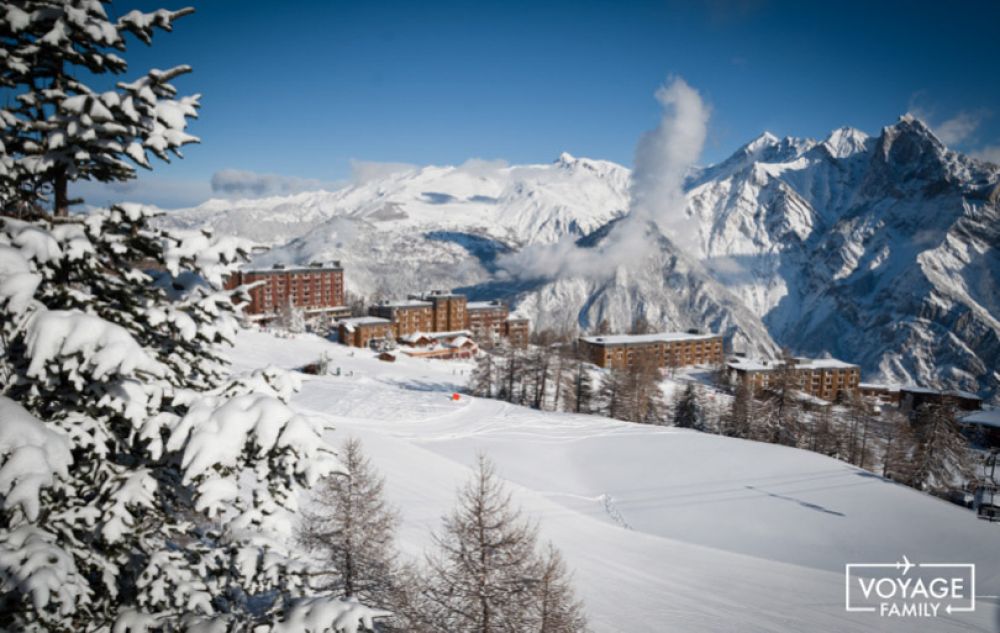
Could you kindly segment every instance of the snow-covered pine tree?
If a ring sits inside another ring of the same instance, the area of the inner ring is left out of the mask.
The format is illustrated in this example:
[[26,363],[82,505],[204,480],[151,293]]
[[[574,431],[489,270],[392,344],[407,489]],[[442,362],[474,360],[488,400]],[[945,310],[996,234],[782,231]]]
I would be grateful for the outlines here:
[[106,3],[96,0],[19,0],[5,4],[0,13],[0,86],[9,94],[0,113],[3,159],[0,163],[0,203],[7,211],[32,212],[51,196],[55,215],[66,216],[70,207],[69,183],[82,179],[112,182],[134,179],[136,165],[150,168],[148,152],[164,161],[179,153],[182,146],[199,140],[185,131],[187,119],[197,116],[198,95],[179,98],[170,81],[192,69],[184,65],[165,70],[153,69],[132,82],[118,82],[114,89],[97,92],[84,82],[105,75],[121,75],[127,71],[127,62],[118,54],[126,51],[126,32],[149,44],[156,29],[171,30],[175,20],[194,11],[190,8],[149,12],[131,11],[113,21],[107,16]]
[[294,305],[292,297],[289,296],[287,303],[281,307],[278,317],[278,325],[289,333],[298,334],[306,331],[306,323],[305,314],[303,309]]
[[335,473],[324,478],[316,488],[313,496],[314,506],[304,512],[298,535],[299,541],[314,554],[311,574],[321,579],[317,587],[344,597],[357,597],[362,603],[391,609],[396,603],[396,554],[394,540],[398,517],[386,504],[383,491],[384,483],[364,453],[360,440],[352,436],[342,446],[341,459],[350,475]]
[[297,385],[291,376],[270,369],[230,380],[215,347],[232,339],[236,327],[231,292],[216,291],[220,277],[246,250],[240,242],[193,232],[168,233],[148,226],[149,213],[139,206],[126,206],[52,223],[0,217],[0,337],[9,378],[0,391],[4,423],[0,442],[0,629],[64,631],[89,630],[176,631],[207,627],[302,631],[320,624],[351,632],[383,613],[327,595],[296,602],[300,577],[284,546],[298,495],[319,477],[342,468],[322,438],[323,424],[291,410],[286,402]]
[[697,394],[693,383],[688,383],[684,390],[680,394],[675,401],[673,419],[675,427],[688,428],[700,430],[704,430]]
[[[427,596],[441,630],[475,633],[496,633],[516,631],[583,631],[584,623],[559,558],[539,557],[536,546],[536,529],[522,518],[496,475],[494,465],[481,455],[474,477],[459,493],[458,508],[445,520],[443,532],[434,536],[439,551],[428,558],[429,574]],[[543,628],[541,615],[544,611],[553,628]]]

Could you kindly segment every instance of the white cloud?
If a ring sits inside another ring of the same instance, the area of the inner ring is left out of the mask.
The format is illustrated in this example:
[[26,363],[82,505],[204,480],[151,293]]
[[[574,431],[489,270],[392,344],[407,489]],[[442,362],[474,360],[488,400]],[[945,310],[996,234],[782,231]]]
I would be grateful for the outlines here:
[[135,202],[154,205],[162,208],[169,209],[195,206],[211,197],[211,190],[208,183],[203,180],[182,180],[161,178],[141,173],[137,179],[125,182],[113,183],[104,183],[93,181],[80,181],[70,185],[70,196],[82,198],[86,205],[103,207],[123,202]]
[[990,145],[968,152],[969,156],[999,165],[1000,165],[1000,145]]
[[211,189],[213,193],[229,196],[258,197],[277,195],[287,195],[305,191],[326,190],[332,190],[341,187],[345,183],[334,181],[328,181],[267,173],[259,173],[250,171],[233,169],[225,169],[214,173],[211,179]]
[[937,121],[934,113],[919,103],[920,93],[911,99],[908,110],[911,115],[921,120],[929,127],[941,142],[950,147],[960,144],[970,139],[989,113],[985,110],[970,111],[964,110],[958,112],[951,117],[942,121]]
[[664,110],[659,125],[642,136],[637,146],[632,174],[630,212],[613,227],[598,249],[578,248],[570,238],[553,245],[541,245],[525,248],[500,260],[499,265],[513,276],[527,279],[545,277],[576,276],[599,278],[614,273],[617,266],[632,266],[641,262],[651,248],[655,248],[655,235],[650,234],[650,226],[655,225],[680,248],[697,248],[696,226],[686,217],[686,199],[683,188],[684,178],[700,156],[706,137],[709,112],[699,93],[680,78],[675,78],[654,94]]
[[351,182],[355,184],[364,184],[373,180],[389,176],[393,174],[413,171],[420,168],[416,165],[400,162],[388,162],[368,161],[353,159],[350,161],[351,173]]
[[937,137],[947,146],[956,145],[969,138],[974,131],[978,128],[983,118],[981,114],[962,111],[951,118],[932,126],[932,129]]

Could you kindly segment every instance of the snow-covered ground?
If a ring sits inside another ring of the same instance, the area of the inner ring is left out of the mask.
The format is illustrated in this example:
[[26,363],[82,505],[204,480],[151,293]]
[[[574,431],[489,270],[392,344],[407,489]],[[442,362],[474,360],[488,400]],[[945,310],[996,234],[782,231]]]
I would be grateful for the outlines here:
[[430,543],[430,533],[452,507],[456,488],[465,481],[479,451],[492,458],[527,514],[539,521],[543,537],[552,540],[564,553],[595,631],[819,631],[995,631],[1000,621],[996,598],[980,598],[976,612],[921,619],[890,619],[844,612],[844,564],[856,562],[895,562],[904,555],[916,562],[976,562],[978,595],[1000,595],[1000,526],[978,521],[971,512],[892,483],[841,462],[804,451],[669,428],[634,425],[599,417],[540,412],[491,400],[450,396],[466,380],[471,364],[402,358],[393,363],[378,362],[369,351],[348,348],[308,335],[284,340],[259,332],[243,332],[232,355],[236,372],[271,364],[291,369],[316,359],[325,349],[341,376],[304,377],[304,388],[292,401],[300,410],[328,415],[337,427],[331,438],[335,443],[356,434],[386,480],[388,499],[401,510],[400,548],[417,557]]

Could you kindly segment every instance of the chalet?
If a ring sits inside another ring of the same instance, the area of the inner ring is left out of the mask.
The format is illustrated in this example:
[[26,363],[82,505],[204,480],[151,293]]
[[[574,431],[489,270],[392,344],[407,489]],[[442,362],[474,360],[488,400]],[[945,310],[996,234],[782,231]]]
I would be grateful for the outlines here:
[[603,367],[624,369],[642,361],[650,362],[659,367],[677,367],[704,364],[720,364],[724,361],[722,336],[717,334],[704,334],[697,331],[645,334],[588,336],[579,338],[579,346],[585,357],[598,366]]
[[393,332],[393,325],[388,319],[377,317],[368,316],[343,319],[338,322],[338,331],[340,343],[362,348],[371,346],[372,342],[392,336]]
[[243,311],[251,319],[264,321],[275,318],[284,307],[289,305],[301,309],[310,317],[325,315],[332,317],[346,316],[350,313],[344,304],[344,271],[338,260],[328,264],[314,263],[304,267],[288,267],[282,264],[276,264],[270,268],[251,268],[235,272],[224,280],[225,289],[234,289],[240,286],[251,286],[249,290],[250,302]]
[[790,369],[796,378],[796,387],[802,392],[833,403],[845,395],[852,393],[857,389],[860,382],[860,367],[837,359],[822,359],[792,358],[787,360],[766,360],[758,361],[739,357],[735,357],[727,363],[728,372],[733,379],[756,391],[768,390],[778,372]]
[[400,341],[402,345],[400,352],[412,357],[425,358],[451,359],[458,358],[465,359],[472,358],[478,353],[479,349],[476,343],[470,337],[470,332],[465,330],[458,331],[425,333],[416,333],[403,337]]

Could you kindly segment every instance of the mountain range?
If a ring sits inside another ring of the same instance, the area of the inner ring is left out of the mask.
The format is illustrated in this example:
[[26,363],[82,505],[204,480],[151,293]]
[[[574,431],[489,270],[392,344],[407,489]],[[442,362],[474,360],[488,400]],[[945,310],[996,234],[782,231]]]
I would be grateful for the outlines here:
[[572,247],[601,258],[601,246],[629,214],[630,171],[619,164],[561,154],[552,164],[515,166],[475,160],[459,166],[407,168],[338,189],[250,200],[212,200],[194,208],[168,212],[162,222],[179,227],[211,226],[218,232],[238,234],[272,247],[253,262],[257,265],[338,259],[345,263],[348,290],[374,298],[399,297],[420,289],[454,288],[477,298],[504,298],[540,327],[586,331],[605,321],[614,330],[627,330],[641,317],[658,328],[704,328],[727,333],[735,350],[773,356],[782,346],[802,355],[833,356],[862,365],[864,379],[968,389],[988,395],[1000,394],[1000,167],[949,150],[922,121],[906,115],[873,137],[853,128],[838,128],[822,141],[761,135],[718,164],[691,170],[686,179],[685,236],[673,235],[650,223],[640,265],[621,266],[609,261],[605,275],[520,274],[505,264],[514,256]]

